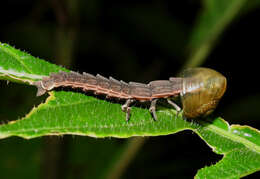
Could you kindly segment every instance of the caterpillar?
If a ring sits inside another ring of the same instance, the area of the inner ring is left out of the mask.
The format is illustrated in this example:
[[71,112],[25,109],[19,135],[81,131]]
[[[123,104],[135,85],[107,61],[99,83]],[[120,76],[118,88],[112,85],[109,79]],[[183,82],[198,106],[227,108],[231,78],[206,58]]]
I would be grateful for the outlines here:
[[207,68],[192,68],[184,71],[184,77],[170,77],[169,80],[160,80],[152,81],[147,84],[132,82],[127,83],[123,81],[119,81],[111,77],[106,78],[98,74],[96,76],[83,72],[83,74],[75,72],[65,72],[53,73],[39,81],[32,83],[38,88],[37,95],[38,97],[53,89],[59,87],[66,87],[79,88],[84,91],[91,91],[97,94],[103,94],[109,97],[122,99],[126,101],[122,106],[122,110],[126,113],[126,121],[130,121],[131,105],[134,101],[144,102],[148,101],[151,102],[149,109],[154,120],[157,120],[156,111],[156,104],[158,99],[165,98],[170,105],[178,112],[182,111],[180,107],[172,101],[173,98],[181,96],[183,112],[184,116],[188,118],[195,118],[202,115],[211,113],[215,108],[218,102],[223,95],[226,89],[226,78],[222,75],[214,70]]

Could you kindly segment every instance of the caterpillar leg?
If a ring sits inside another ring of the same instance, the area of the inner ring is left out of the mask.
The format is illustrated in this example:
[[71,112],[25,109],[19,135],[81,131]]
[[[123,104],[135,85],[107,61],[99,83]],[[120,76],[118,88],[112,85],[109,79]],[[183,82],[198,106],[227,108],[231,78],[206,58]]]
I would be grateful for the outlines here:
[[157,121],[156,108],[156,103],[158,99],[153,99],[151,102],[151,104],[149,110],[154,120]]
[[34,84],[37,88],[37,92],[36,96],[40,96],[46,93],[47,91],[47,90],[43,88],[42,83],[41,81],[35,81],[37,82],[33,82],[33,86]]
[[167,102],[174,107],[177,112],[177,115],[175,116],[178,116],[180,111],[181,111],[181,109],[178,105],[173,102],[172,102],[168,97]]
[[131,109],[130,105],[134,102],[134,99],[127,99],[126,103],[123,105],[122,105],[121,109],[122,107],[122,111],[126,112],[126,121],[128,122],[130,118]]

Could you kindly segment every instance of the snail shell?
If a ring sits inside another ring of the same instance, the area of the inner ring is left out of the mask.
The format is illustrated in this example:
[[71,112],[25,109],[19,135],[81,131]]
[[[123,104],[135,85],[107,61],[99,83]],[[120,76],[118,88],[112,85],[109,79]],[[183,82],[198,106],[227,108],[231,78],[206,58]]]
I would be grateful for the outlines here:
[[183,81],[182,85],[181,99],[183,107],[183,113],[185,117],[190,118],[195,118],[201,116],[205,116],[213,112],[224,93],[226,89],[227,81],[225,77],[217,71],[207,68],[192,68],[184,71],[183,74]]

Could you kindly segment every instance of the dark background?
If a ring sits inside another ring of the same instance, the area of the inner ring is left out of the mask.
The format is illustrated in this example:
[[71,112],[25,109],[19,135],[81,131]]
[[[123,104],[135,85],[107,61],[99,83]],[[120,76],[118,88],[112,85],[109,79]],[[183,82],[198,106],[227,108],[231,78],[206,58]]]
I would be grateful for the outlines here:
[[[188,62],[193,51],[197,48],[190,46],[190,39],[200,13],[205,9],[204,1],[186,0],[179,2],[168,0],[162,1],[156,0],[148,1],[142,0],[136,1],[132,0],[120,1],[91,0],[65,1],[58,0],[40,1],[26,0],[28,1],[11,0],[0,5],[1,18],[0,29],[0,42],[9,44],[36,56],[75,71],[112,76],[117,79],[127,81],[147,82],[157,79],[167,79],[171,76],[175,76]],[[260,14],[259,3],[252,3],[243,8],[215,39],[212,43],[213,47],[208,56],[198,65],[212,68],[224,74],[228,80],[228,86],[227,91],[214,114],[222,117],[231,124],[249,125],[260,130],[259,116],[260,99],[259,74],[260,69],[259,65],[260,53],[259,55],[260,30],[259,24]],[[2,156],[0,160],[0,175],[7,178],[96,178],[100,170],[104,169],[102,160],[108,160],[111,153],[127,146],[130,142],[126,139],[95,139],[88,137],[65,136],[61,137],[44,137],[27,141],[19,138],[4,139],[0,141],[0,152]],[[214,154],[208,146],[196,135],[190,131],[184,131],[173,135],[147,138],[141,142],[135,154],[130,159],[122,173],[122,178],[192,178],[199,168],[216,163],[222,156]],[[35,97],[36,88],[23,85],[11,83],[7,85],[5,81],[0,81],[1,102],[0,107],[0,119],[1,123],[20,118],[45,99]],[[256,173],[247,178],[260,175]]]

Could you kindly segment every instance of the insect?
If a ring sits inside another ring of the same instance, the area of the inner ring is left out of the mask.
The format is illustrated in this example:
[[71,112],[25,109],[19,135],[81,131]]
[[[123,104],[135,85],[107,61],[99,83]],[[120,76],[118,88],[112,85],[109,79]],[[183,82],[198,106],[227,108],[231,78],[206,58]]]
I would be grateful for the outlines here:
[[207,68],[191,68],[184,71],[182,77],[172,77],[167,80],[162,80],[152,81],[147,84],[132,82],[127,83],[123,81],[119,81],[111,77],[106,78],[98,74],[94,76],[85,72],[82,74],[74,72],[64,72],[54,73],[47,77],[45,77],[40,81],[34,82],[34,85],[38,88],[37,97],[57,87],[66,87],[79,88],[85,91],[92,91],[96,94],[103,94],[109,97],[124,99],[127,101],[122,105],[122,109],[126,114],[126,121],[130,120],[131,104],[136,101],[143,102],[149,101],[151,104],[149,110],[152,115],[154,120],[157,120],[156,111],[156,104],[158,99],[165,98],[169,104],[178,112],[182,111],[180,107],[171,100],[180,96],[183,110],[183,115],[187,118],[194,118],[207,115],[213,112],[226,89],[227,82],[225,77],[217,71]]

